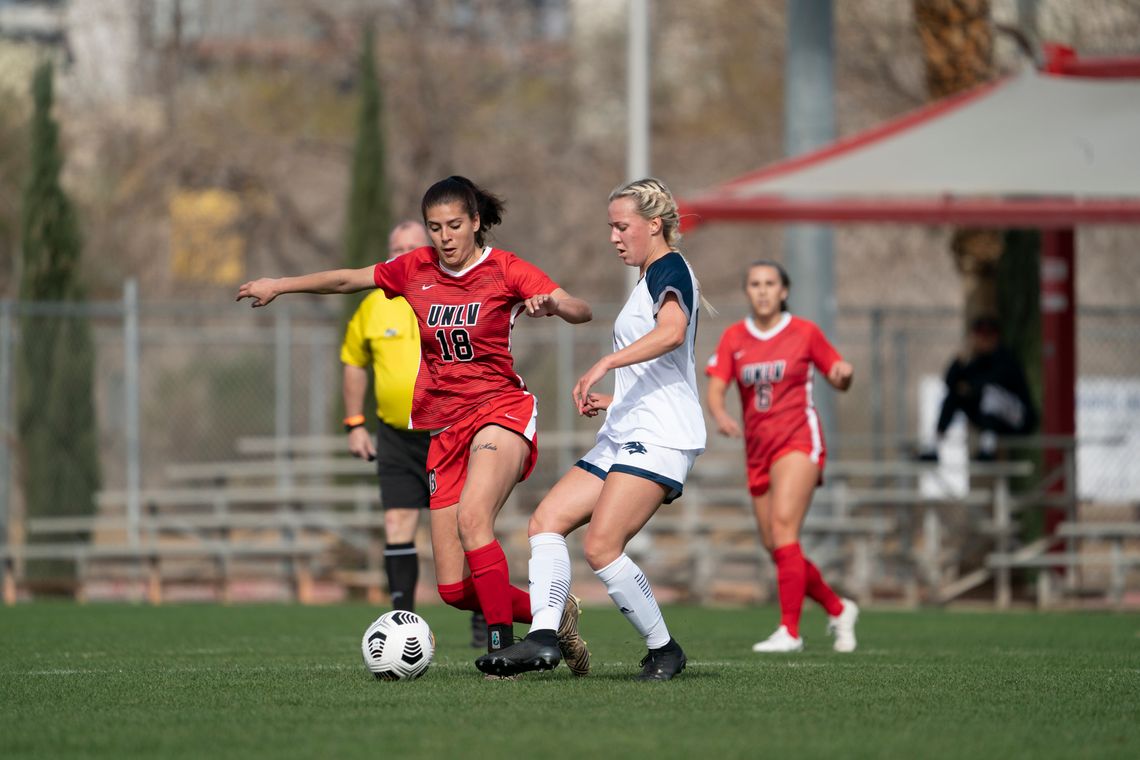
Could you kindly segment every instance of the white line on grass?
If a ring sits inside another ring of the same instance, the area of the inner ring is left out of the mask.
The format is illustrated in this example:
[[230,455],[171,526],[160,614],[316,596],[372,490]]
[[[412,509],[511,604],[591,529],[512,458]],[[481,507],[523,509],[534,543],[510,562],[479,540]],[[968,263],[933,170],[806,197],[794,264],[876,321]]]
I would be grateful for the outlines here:
[[[687,667],[691,669],[720,668],[735,668],[745,665],[761,664],[766,667],[789,668],[836,668],[859,667],[866,663],[858,654],[847,657],[830,657],[824,660],[786,660],[768,655],[760,655],[751,659],[734,661],[694,660],[688,662]],[[14,676],[39,677],[119,674],[142,671],[152,671],[188,673],[215,672],[223,669],[215,665],[179,665],[166,667],[114,668],[64,668],[9,671]],[[362,665],[344,663],[312,664],[283,663],[279,665],[226,665],[227,672],[246,672],[250,673],[287,671],[291,672],[356,671],[366,672]],[[474,671],[470,660],[436,660],[431,665],[431,670],[453,672]],[[633,662],[610,661],[603,663],[594,662],[595,671],[621,670],[640,667]],[[874,667],[898,669],[920,669],[928,667],[930,663],[878,663]],[[1092,670],[1109,672],[1140,673],[1140,669],[1104,667]]]

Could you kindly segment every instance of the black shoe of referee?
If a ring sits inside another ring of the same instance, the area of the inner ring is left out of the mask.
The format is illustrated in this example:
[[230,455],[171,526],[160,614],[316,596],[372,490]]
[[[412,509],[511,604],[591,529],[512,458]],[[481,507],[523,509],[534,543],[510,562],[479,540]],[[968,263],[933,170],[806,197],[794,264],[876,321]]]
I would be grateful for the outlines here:
[[640,681],[664,681],[669,680],[684,670],[687,659],[679,644],[672,638],[663,647],[656,649],[649,649],[648,654],[641,660],[642,672],[634,678]]
[[485,674],[500,676],[510,676],[525,672],[551,670],[562,660],[556,632],[543,630],[530,633],[527,637],[508,647],[487,653],[476,660],[476,667]]

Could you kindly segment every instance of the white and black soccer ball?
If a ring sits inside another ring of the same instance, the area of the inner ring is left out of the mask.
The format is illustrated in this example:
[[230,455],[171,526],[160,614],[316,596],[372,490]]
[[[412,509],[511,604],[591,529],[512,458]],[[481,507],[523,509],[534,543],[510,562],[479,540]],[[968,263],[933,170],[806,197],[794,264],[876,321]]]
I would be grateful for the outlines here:
[[391,681],[416,679],[426,671],[434,654],[434,636],[425,620],[412,612],[397,610],[385,613],[375,620],[365,631],[361,645],[365,666],[377,679]]

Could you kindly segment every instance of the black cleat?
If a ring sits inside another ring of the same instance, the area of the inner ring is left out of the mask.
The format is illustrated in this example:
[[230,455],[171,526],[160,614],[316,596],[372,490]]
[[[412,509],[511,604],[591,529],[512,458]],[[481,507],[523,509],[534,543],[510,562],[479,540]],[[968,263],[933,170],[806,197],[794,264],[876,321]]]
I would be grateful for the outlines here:
[[475,663],[477,668],[485,674],[497,676],[511,676],[526,672],[551,670],[559,664],[561,657],[557,639],[553,632],[538,632],[508,647],[491,652],[478,658]]
[[669,680],[684,670],[687,659],[679,644],[673,638],[664,646],[657,649],[650,649],[647,654],[641,661],[642,671],[635,679],[641,681],[664,681]]

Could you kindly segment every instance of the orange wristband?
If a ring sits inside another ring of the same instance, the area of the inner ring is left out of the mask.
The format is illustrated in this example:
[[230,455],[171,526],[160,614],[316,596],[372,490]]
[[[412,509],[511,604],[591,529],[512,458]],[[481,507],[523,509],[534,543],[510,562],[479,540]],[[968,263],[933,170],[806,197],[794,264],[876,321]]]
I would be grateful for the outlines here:
[[348,432],[365,424],[365,416],[362,414],[348,416],[343,420],[345,431]]

